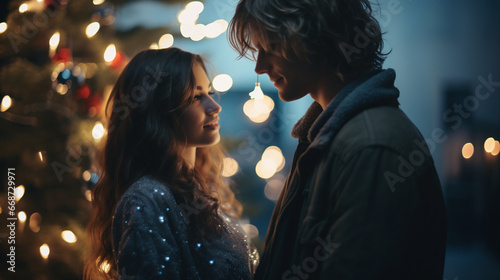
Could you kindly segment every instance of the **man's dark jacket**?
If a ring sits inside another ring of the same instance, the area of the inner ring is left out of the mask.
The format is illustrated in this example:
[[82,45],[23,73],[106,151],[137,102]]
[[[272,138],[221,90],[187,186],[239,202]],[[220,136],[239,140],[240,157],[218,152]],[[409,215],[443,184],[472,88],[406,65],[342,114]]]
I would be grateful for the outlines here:
[[441,187],[430,152],[423,138],[415,126],[398,107],[399,90],[394,87],[395,72],[391,69],[374,71],[345,86],[323,112],[318,103],[313,103],[305,115],[294,127],[292,135],[300,140],[293,160],[291,172],[276,205],[267,234],[261,261],[255,276],[257,280],[298,279],[321,279],[344,280],[356,279],[441,280],[443,276],[446,232],[445,211]]

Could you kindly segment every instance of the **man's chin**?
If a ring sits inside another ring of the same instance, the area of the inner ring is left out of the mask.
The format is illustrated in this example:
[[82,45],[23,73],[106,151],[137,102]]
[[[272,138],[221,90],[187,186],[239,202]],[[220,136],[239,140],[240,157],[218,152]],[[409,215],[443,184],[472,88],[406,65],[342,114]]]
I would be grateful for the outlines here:
[[296,100],[300,99],[306,95],[307,94],[302,95],[292,94],[287,94],[287,93],[280,90],[279,93],[279,97],[282,101],[287,102],[295,101]]

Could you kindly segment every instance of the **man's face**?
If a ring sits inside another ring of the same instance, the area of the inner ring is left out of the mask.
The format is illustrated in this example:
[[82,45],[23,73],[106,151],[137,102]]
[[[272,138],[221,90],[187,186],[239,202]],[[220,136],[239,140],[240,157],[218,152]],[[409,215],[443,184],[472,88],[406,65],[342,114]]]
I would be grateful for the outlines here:
[[252,42],[257,49],[258,53],[255,70],[256,74],[267,74],[274,85],[279,91],[279,96],[281,100],[287,102],[299,99],[310,93],[315,91],[316,84],[315,82],[319,74],[318,68],[309,63],[300,61],[291,61],[287,60],[279,53],[267,52],[261,47],[267,45],[262,43],[263,37],[257,33],[254,33],[252,37]]

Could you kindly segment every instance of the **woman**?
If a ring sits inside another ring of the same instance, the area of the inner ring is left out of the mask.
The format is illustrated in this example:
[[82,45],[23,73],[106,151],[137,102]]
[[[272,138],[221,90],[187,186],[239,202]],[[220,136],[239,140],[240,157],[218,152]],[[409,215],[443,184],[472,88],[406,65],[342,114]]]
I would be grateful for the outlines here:
[[146,50],[136,55],[124,69],[114,87],[107,108],[111,110],[107,140],[105,144],[101,179],[93,190],[93,215],[88,228],[92,249],[84,274],[86,279],[250,279],[257,260],[256,249],[249,249],[247,237],[239,225],[234,222],[241,214],[241,206],[221,175],[222,151],[215,145],[220,141],[218,118],[221,108],[212,98],[211,86],[201,57],[175,48],[158,50]]

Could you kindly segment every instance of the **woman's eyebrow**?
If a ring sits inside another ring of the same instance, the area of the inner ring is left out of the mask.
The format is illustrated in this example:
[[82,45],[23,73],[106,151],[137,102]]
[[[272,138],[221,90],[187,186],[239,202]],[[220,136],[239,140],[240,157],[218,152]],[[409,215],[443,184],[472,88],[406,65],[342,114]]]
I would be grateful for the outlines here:
[[[202,86],[200,85],[199,85],[195,88],[198,90],[203,90]],[[208,85],[208,86],[209,91],[212,87],[212,85],[211,81]]]

